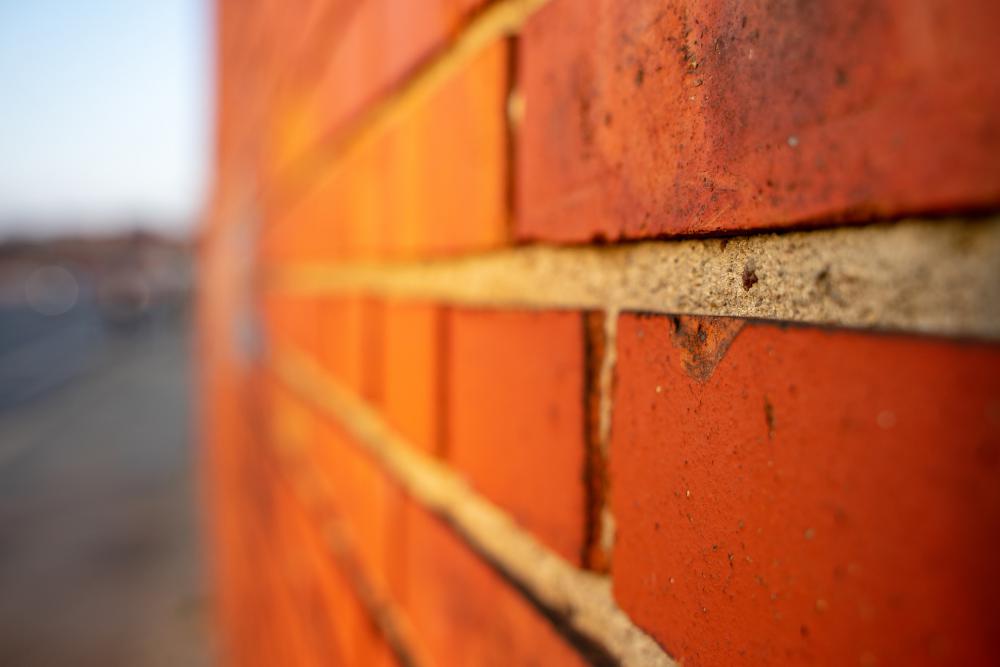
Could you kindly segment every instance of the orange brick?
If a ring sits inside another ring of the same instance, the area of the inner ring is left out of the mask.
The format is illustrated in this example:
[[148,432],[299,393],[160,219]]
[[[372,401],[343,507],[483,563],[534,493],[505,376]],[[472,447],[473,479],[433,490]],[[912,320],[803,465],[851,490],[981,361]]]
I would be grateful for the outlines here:
[[438,306],[428,303],[389,301],[385,304],[385,322],[382,388],[383,394],[382,407],[386,421],[409,441],[428,453],[439,454],[443,444],[444,387],[443,364],[445,359],[443,310]]
[[400,520],[402,490],[387,476],[377,463],[332,420],[311,408],[282,383],[274,378],[264,378],[261,383],[267,392],[267,400],[262,403],[269,425],[267,431],[268,449],[289,478],[308,485],[309,500],[318,519],[336,522],[352,544],[367,579],[379,590],[389,591],[400,587],[400,539],[394,527]]
[[422,106],[388,132],[385,138],[392,170],[385,176],[394,195],[387,226],[388,251],[392,256],[408,257],[496,247],[503,244],[507,237],[507,135],[505,115],[508,80],[508,49],[505,43],[499,42],[486,49],[445,84]]
[[[293,347],[305,353],[316,355],[320,349],[320,333],[319,308],[316,300],[298,296],[290,296],[275,294],[269,294],[262,297],[263,322],[266,339],[265,344],[271,348]],[[249,346],[254,344],[246,339],[232,341],[233,346]],[[233,331],[233,337],[239,336],[250,337],[250,331]],[[248,314],[242,314],[245,319]],[[244,322],[244,327],[250,326]]]
[[357,552],[357,556],[368,578],[381,591],[397,590],[401,587],[400,538],[396,534],[396,526],[400,518],[402,497],[401,491],[367,455],[334,425],[323,423],[318,433],[319,437],[309,463],[324,482],[318,492],[323,493],[331,511],[331,516],[340,523]]
[[301,183],[286,192],[271,193],[268,201],[276,220],[263,231],[259,244],[262,262],[268,265],[294,264],[335,260],[371,260],[383,256],[386,250],[391,198],[385,197],[387,186],[393,182],[386,176],[392,172],[386,142],[382,140],[370,143],[324,163],[322,168],[304,175]]
[[413,503],[408,503],[406,512],[407,532],[407,590],[404,607],[422,646],[435,665],[582,665],[586,663],[524,599],[504,582],[492,569],[457,539],[453,532]]
[[[433,55],[442,50],[472,10],[483,4],[483,0],[428,0],[418,3],[407,0],[366,0],[347,3],[325,0],[309,25],[297,25],[298,33],[305,38],[300,45],[286,44],[285,49],[294,53],[287,88],[293,92],[310,94],[316,107],[315,141],[343,130],[375,103],[397,88]],[[286,8],[286,13],[301,16],[301,7]]]
[[581,562],[586,519],[584,416],[583,412],[584,378],[583,322],[579,313],[478,311],[457,309],[449,312],[448,407],[447,459],[470,480],[476,489],[504,508],[542,542],[573,563]]
[[366,608],[361,604],[353,584],[335,560],[324,538],[323,517],[309,512],[285,483],[286,521],[287,527],[277,543],[282,550],[283,574],[292,597],[296,625],[308,645],[308,656],[315,665],[393,665],[397,662]]
[[[320,596],[318,573],[309,554],[310,546],[300,508],[290,499],[277,470],[271,470],[276,510],[265,532],[273,541],[266,547],[276,572],[275,586],[281,599],[274,604],[286,618],[284,632],[276,637],[276,643],[285,650],[291,649],[293,653],[285,660],[294,660],[294,664],[319,665],[322,655],[336,656],[341,652],[332,636],[334,628],[329,626],[331,601]],[[314,613],[325,609],[327,613]],[[343,596],[348,591],[339,591]],[[306,618],[307,612],[312,618]]]
[[619,321],[617,386],[610,461],[612,504],[618,527],[613,569],[615,595],[624,609],[685,665],[784,664],[995,664],[1000,654],[1000,623],[993,611],[1000,587],[995,565],[1000,517],[1000,350],[996,346],[902,336],[775,326],[724,319],[626,316]]
[[406,109],[404,115],[309,175],[300,195],[289,202],[280,222],[264,236],[263,246],[266,260],[273,263],[416,256],[497,247],[507,239],[507,138],[504,112],[507,87],[507,50],[504,42],[491,46],[416,107]]
[[842,0],[838,2],[767,2],[704,0],[555,0],[528,21],[519,40],[518,81],[527,106],[518,141],[518,237],[577,242],[596,237],[631,238],[772,228],[996,206],[1000,197],[1000,70],[984,65],[995,60],[995,36],[1000,29],[1000,5],[993,0]]
[[268,119],[260,124],[269,129],[261,168],[265,183],[278,189],[296,185],[297,169],[332,141],[337,142],[356,128],[360,119],[393,91],[399,89],[434,55],[442,51],[472,11],[482,4],[482,0],[428,0],[418,3],[407,0],[368,0],[349,3],[320,0],[311,7],[287,6],[279,13],[266,42],[270,50],[264,60],[276,62],[273,75],[257,78],[281,82],[267,102]]
[[[457,27],[461,17],[459,3],[454,0],[430,0],[416,4],[406,0],[366,0],[341,22],[330,26],[330,35],[317,45],[328,53],[326,69],[320,82],[306,82],[310,88],[316,86],[323,111],[324,127],[327,133],[335,131],[360,114],[367,107],[398,85],[426,59],[441,48]],[[318,53],[313,57],[322,58],[325,53]]]
[[362,297],[333,297],[319,301],[321,335],[319,360],[327,372],[348,389],[367,400],[376,400],[381,396],[382,314],[382,302]]
[[401,570],[399,542],[391,522],[398,522],[401,509],[399,492],[345,436],[312,411],[282,385],[270,379],[265,411],[272,424],[267,448],[261,454],[271,466],[255,482],[271,486],[264,520],[281,586],[289,600],[281,607],[289,617],[286,632],[296,636],[276,639],[278,646],[287,643],[303,654],[295,664],[394,664],[394,658],[362,603],[355,583],[346,572],[325,539],[329,522],[334,521],[350,543],[366,585],[385,592],[398,583]]
[[290,587],[286,533],[288,516],[280,491],[280,479],[266,463],[263,451],[259,450],[244,461],[242,473],[251,504],[240,508],[248,520],[243,545],[247,551],[239,556],[245,561],[241,579],[235,581],[243,607],[239,611],[239,616],[230,642],[239,649],[236,654],[244,664],[265,664],[270,661],[308,665],[314,664],[308,638],[299,622],[293,591]]

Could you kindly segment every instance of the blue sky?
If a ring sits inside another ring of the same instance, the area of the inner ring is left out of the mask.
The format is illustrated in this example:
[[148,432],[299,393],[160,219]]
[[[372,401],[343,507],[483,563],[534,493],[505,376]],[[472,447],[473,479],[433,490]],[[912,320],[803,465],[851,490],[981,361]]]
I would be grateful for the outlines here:
[[0,236],[15,231],[49,233],[67,228],[103,231],[140,219],[150,220],[161,229],[188,231],[205,197],[211,151],[212,65],[211,7],[206,0],[0,0]]

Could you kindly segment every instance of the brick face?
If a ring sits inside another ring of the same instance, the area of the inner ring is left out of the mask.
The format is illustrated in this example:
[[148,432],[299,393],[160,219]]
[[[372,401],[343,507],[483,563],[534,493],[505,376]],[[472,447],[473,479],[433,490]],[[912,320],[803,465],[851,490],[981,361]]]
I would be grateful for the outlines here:
[[357,553],[356,556],[370,581],[384,591],[398,584],[402,565],[398,538],[395,534],[395,523],[399,520],[401,493],[382,473],[378,466],[359,450],[358,446],[333,425],[324,423],[319,431],[314,451],[305,464],[312,467],[317,474],[317,492],[320,504],[327,503],[333,518],[351,540]]
[[613,506],[618,528],[614,559],[614,593],[625,609],[676,657],[691,665],[840,663],[845,664],[988,664],[995,652],[998,627],[990,610],[999,589],[991,571],[998,538],[984,527],[1000,520],[1000,492],[996,480],[1000,425],[1000,353],[992,346],[697,318],[626,316],[620,321],[618,382],[611,457]]
[[338,259],[408,258],[496,247],[506,241],[508,228],[507,139],[505,112],[508,72],[508,48],[502,41],[486,49],[425,100],[407,107],[382,134],[352,144],[338,160],[319,161],[307,183],[292,189],[274,213],[275,223],[265,234],[261,243],[264,259],[273,263],[311,262]]
[[280,519],[272,533],[280,565],[281,584],[287,592],[295,631],[301,635],[302,655],[295,659],[295,664],[323,665],[332,663],[352,665],[357,664],[389,666],[398,664],[395,657],[358,598],[351,583],[330,556],[330,551],[324,539],[321,518],[310,513],[289,483],[279,471],[273,474],[280,511]]
[[309,182],[287,195],[273,206],[274,223],[261,235],[262,258],[266,263],[285,264],[351,259],[372,260],[385,254],[387,202],[379,196],[379,174],[387,170],[386,148],[381,144],[344,156],[341,161],[321,167]]
[[377,399],[381,396],[383,315],[381,301],[362,297],[318,299],[320,335],[318,358],[325,370],[344,386],[357,394],[370,399]]
[[457,539],[450,529],[411,503],[407,510],[408,592],[404,606],[435,665],[582,665],[586,663],[555,632],[546,620],[515,592],[485,563]]
[[508,86],[508,47],[503,41],[488,47],[465,66],[423,106],[388,132],[385,138],[390,164],[383,177],[388,177],[395,195],[387,225],[387,253],[394,257],[439,255],[501,246],[507,239],[508,213],[506,101]]
[[321,332],[320,325],[320,313],[316,302],[309,299],[292,297],[272,296],[262,300],[261,308],[262,322],[267,345],[274,346],[291,345],[314,354],[319,353]]
[[518,85],[527,103],[518,141],[518,237],[581,242],[595,237],[630,238],[771,228],[995,205],[999,201],[1000,75],[982,63],[992,60],[994,35],[1000,25],[1000,6],[990,0],[782,2],[555,0],[529,21],[519,42]]
[[[299,664],[322,664],[321,656],[341,657],[343,664],[395,664],[391,653],[374,631],[369,614],[359,606],[355,590],[333,562],[321,535],[326,521],[334,520],[355,547],[356,556],[372,586],[389,592],[417,637],[411,650],[432,660],[431,664],[535,664],[570,665],[585,664],[545,618],[439,520],[402,495],[380,467],[340,430],[314,414],[280,385],[272,384],[265,407],[275,424],[274,469],[261,471],[269,486],[266,503],[265,530],[274,538],[273,559],[264,559],[274,578],[270,601],[282,618],[282,636],[270,635],[280,655]],[[296,495],[295,479],[314,481],[297,491],[310,497],[311,512]]]
[[480,0],[427,0],[418,4],[407,0],[320,0],[293,6],[276,3],[267,18],[276,24],[274,31],[281,33],[271,59],[282,74],[270,117],[271,151],[267,161],[271,174],[280,181],[287,170],[326,140],[346,130],[372,105],[403,83],[409,73],[447,45],[464,16],[481,4]]
[[577,313],[490,312],[456,309],[449,312],[448,438],[447,459],[484,494],[499,504],[547,545],[572,562],[580,562],[584,544],[585,518],[584,369],[583,322]]
[[[280,590],[290,599],[289,612],[293,617],[290,632],[296,633],[308,657],[298,657],[296,664],[326,664],[331,660],[340,664],[396,664],[395,657],[361,600],[354,577],[361,576],[370,588],[384,595],[402,593],[405,569],[402,534],[396,529],[403,519],[402,493],[345,433],[318,415],[281,383],[271,380],[262,407],[271,423],[270,450],[259,454],[262,478],[270,483],[263,535],[268,535],[268,550],[273,552]],[[329,543],[332,528],[352,548],[350,572]]]
[[446,408],[444,379],[446,359],[446,336],[444,309],[434,304],[397,301],[386,301],[385,310],[384,356],[383,365],[383,411],[387,422],[409,441],[424,451],[436,455],[442,452],[444,445],[444,415]]
[[[1000,314],[990,306],[1000,243],[1000,76],[995,66],[1000,4],[989,0],[550,0],[306,0],[218,0],[216,181],[205,216],[198,309],[205,454],[224,656],[231,664],[464,665],[682,664],[687,665],[989,665],[1000,656],[995,526],[1000,522]],[[790,317],[784,323],[706,316],[711,313]],[[844,328],[907,326],[910,334]],[[812,229],[872,221],[869,229]]]

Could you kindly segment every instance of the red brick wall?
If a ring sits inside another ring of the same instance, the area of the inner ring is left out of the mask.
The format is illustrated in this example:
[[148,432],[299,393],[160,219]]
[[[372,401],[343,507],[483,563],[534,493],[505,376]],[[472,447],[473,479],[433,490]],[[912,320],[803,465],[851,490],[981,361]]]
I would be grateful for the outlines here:
[[1000,659],[999,578],[994,569],[1000,509],[1000,80],[997,68],[1000,6],[988,0],[762,2],[670,0],[313,0],[293,6],[276,0],[218,0],[218,138],[215,188],[204,221],[200,315],[204,456],[223,656],[231,664],[401,665],[530,664],[994,664]]

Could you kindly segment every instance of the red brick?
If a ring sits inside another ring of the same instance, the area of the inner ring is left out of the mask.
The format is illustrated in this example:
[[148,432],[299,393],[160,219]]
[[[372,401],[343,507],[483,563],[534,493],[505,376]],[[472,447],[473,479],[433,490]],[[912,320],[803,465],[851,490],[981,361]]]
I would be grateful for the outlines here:
[[384,138],[392,171],[381,176],[387,179],[393,193],[387,225],[387,252],[396,257],[415,257],[497,247],[507,241],[508,211],[508,137],[505,111],[508,88],[508,45],[501,41],[486,48],[436,91],[430,99],[389,130]]
[[321,519],[336,521],[356,550],[358,559],[369,580],[381,591],[399,583],[399,541],[395,535],[394,524],[399,520],[401,492],[384,473],[375,461],[336,424],[310,410],[280,382],[272,379],[267,383],[268,399],[264,406],[271,425],[268,430],[273,456],[289,478],[308,483],[309,501],[315,505],[314,511],[326,513]]
[[309,9],[287,5],[272,19],[277,21],[267,42],[273,52],[266,60],[278,62],[274,70],[281,75],[261,78],[282,83],[273,94],[268,108],[269,118],[263,125],[268,128],[267,156],[261,165],[267,182],[280,187],[297,178],[296,167],[312,153],[322,149],[323,143],[350,132],[365,113],[412,77],[432,56],[443,50],[481,0],[431,0],[415,3],[410,0],[356,0],[347,3],[322,0]]
[[320,109],[319,132],[328,135],[341,129],[374,103],[398,86],[432,55],[442,49],[456,31],[470,7],[480,3],[457,0],[428,0],[418,3],[407,0],[364,0],[348,10],[331,2],[327,26],[319,26],[314,36],[313,50],[302,60],[325,63],[319,78],[305,77],[298,79],[296,88],[316,93]]
[[434,665],[517,665],[579,665],[586,664],[535,609],[460,541],[450,529],[411,502],[407,504],[407,590],[404,607],[422,646]]
[[293,592],[288,583],[284,533],[287,525],[287,514],[279,490],[279,478],[268,465],[261,449],[245,458],[241,472],[248,503],[240,508],[245,529],[241,545],[246,551],[240,554],[240,578],[233,581],[242,605],[229,643],[237,649],[232,656],[244,664],[264,664],[270,661],[311,665],[309,640],[298,621]]
[[400,573],[400,545],[394,530],[401,511],[401,492],[374,461],[334,425],[324,423],[320,428],[319,437],[310,462],[324,483],[318,491],[328,498],[334,516],[341,522],[369,579],[380,590],[398,589]]
[[[315,299],[277,294],[269,294],[262,297],[262,312],[266,345],[273,349],[292,347],[304,353],[318,355],[320,350],[320,317],[318,304]],[[242,323],[237,319],[233,326],[241,324],[245,328],[232,332],[234,339],[241,335],[247,339],[232,340],[233,346],[249,346],[254,344],[248,339],[252,332],[249,330],[250,322]],[[249,317],[249,313],[241,313],[240,317],[245,318]]]
[[387,301],[385,305],[385,321],[382,386],[383,390],[382,407],[386,421],[405,438],[427,453],[439,454],[443,444],[444,387],[443,364],[445,359],[444,340],[444,313],[441,307],[429,303],[413,302]]
[[315,665],[394,665],[396,661],[366,608],[360,603],[356,590],[335,559],[324,537],[322,518],[309,512],[286,484],[282,490],[287,505],[283,514],[287,525],[284,533],[275,536],[275,541],[282,553],[283,574],[292,599],[296,625],[309,647],[308,654]]
[[447,458],[478,490],[506,510],[539,539],[571,562],[580,563],[583,550],[586,518],[584,415],[584,370],[583,325],[580,313],[479,311],[458,309],[448,312],[448,425]]
[[273,14],[268,3],[224,0],[217,3],[217,18],[218,62],[217,66],[216,145],[217,173],[224,178],[232,176],[232,172],[245,170],[247,163],[256,163],[264,150],[262,126],[266,117],[280,63],[275,51],[278,36],[273,30]]
[[334,602],[349,598],[347,590],[339,590],[336,598],[323,598],[320,585],[322,580],[310,553],[310,546],[299,507],[289,497],[279,473],[275,470],[271,473],[276,509],[265,533],[272,541],[261,545],[267,551],[270,564],[276,571],[275,587],[279,589],[278,596],[283,599],[271,604],[278,607],[286,618],[287,627],[282,635],[275,636],[275,643],[286,648],[295,648],[295,655],[285,659],[294,659],[295,664],[318,665],[323,654],[336,662],[343,662],[343,649],[333,636],[334,628],[329,625]]
[[1000,655],[1000,627],[994,609],[1000,590],[994,559],[1000,542],[993,527],[1000,525],[1000,349],[996,346],[891,335],[798,328],[706,318],[629,317],[621,317],[611,464],[612,505],[618,525],[613,568],[615,596],[626,611],[684,665],[781,664],[995,664]]
[[325,164],[320,170],[310,174],[307,182],[290,193],[279,193],[274,215],[278,216],[277,222],[262,235],[261,248],[262,261],[273,264],[288,264],[337,260],[373,260],[385,255],[390,198],[384,197],[384,190],[391,165],[387,161],[387,149],[384,141],[375,141]]
[[286,263],[349,259],[404,258],[496,247],[506,242],[508,234],[507,134],[504,110],[508,83],[508,49],[503,41],[486,48],[421,103],[408,106],[399,118],[331,160],[321,161],[272,213],[279,218],[263,236],[261,252],[266,263]]
[[253,418],[259,431],[255,435],[259,446],[247,456],[268,460],[275,457],[299,460],[308,455],[318,437],[319,419],[313,410],[304,403],[295,393],[278,380],[262,373],[255,380],[255,388],[258,395],[255,401],[246,406],[254,411]]
[[257,579],[251,586],[258,588],[259,599],[255,601],[258,608],[263,610],[259,617],[250,619],[249,632],[240,639],[251,643],[253,651],[249,664],[267,664],[271,661],[278,664],[314,664],[309,657],[309,648],[296,618],[296,610],[282,579],[280,561],[268,558],[258,562]]
[[579,242],[593,237],[628,238],[768,228],[994,206],[1000,199],[1000,71],[986,64],[995,61],[1000,5],[992,0],[851,0],[816,2],[653,0],[555,0],[528,21],[520,41],[517,77],[527,105],[518,140],[518,237]]
[[382,316],[382,302],[374,299],[353,296],[328,298],[320,301],[320,353],[319,358],[324,370],[347,389],[368,400],[376,400],[381,396]]
[[264,453],[270,465],[267,475],[271,488],[266,534],[270,536],[267,548],[273,555],[287,597],[291,631],[300,638],[290,645],[304,645],[316,664],[392,664],[392,658],[342,564],[326,542],[327,525],[333,520],[348,542],[367,585],[378,591],[388,591],[390,585],[398,585],[402,571],[400,538],[395,533],[402,509],[400,492],[363,453],[341,431],[318,416],[281,384],[273,380],[267,382],[268,400],[263,404],[271,422],[269,447]]
[[499,43],[487,49],[420,104],[406,110],[406,115],[313,173],[301,197],[290,201],[279,225],[265,236],[264,248],[270,261],[315,261],[333,259],[369,259],[387,256],[402,258],[496,247],[507,240],[507,137],[505,109],[508,71],[506,44]]

